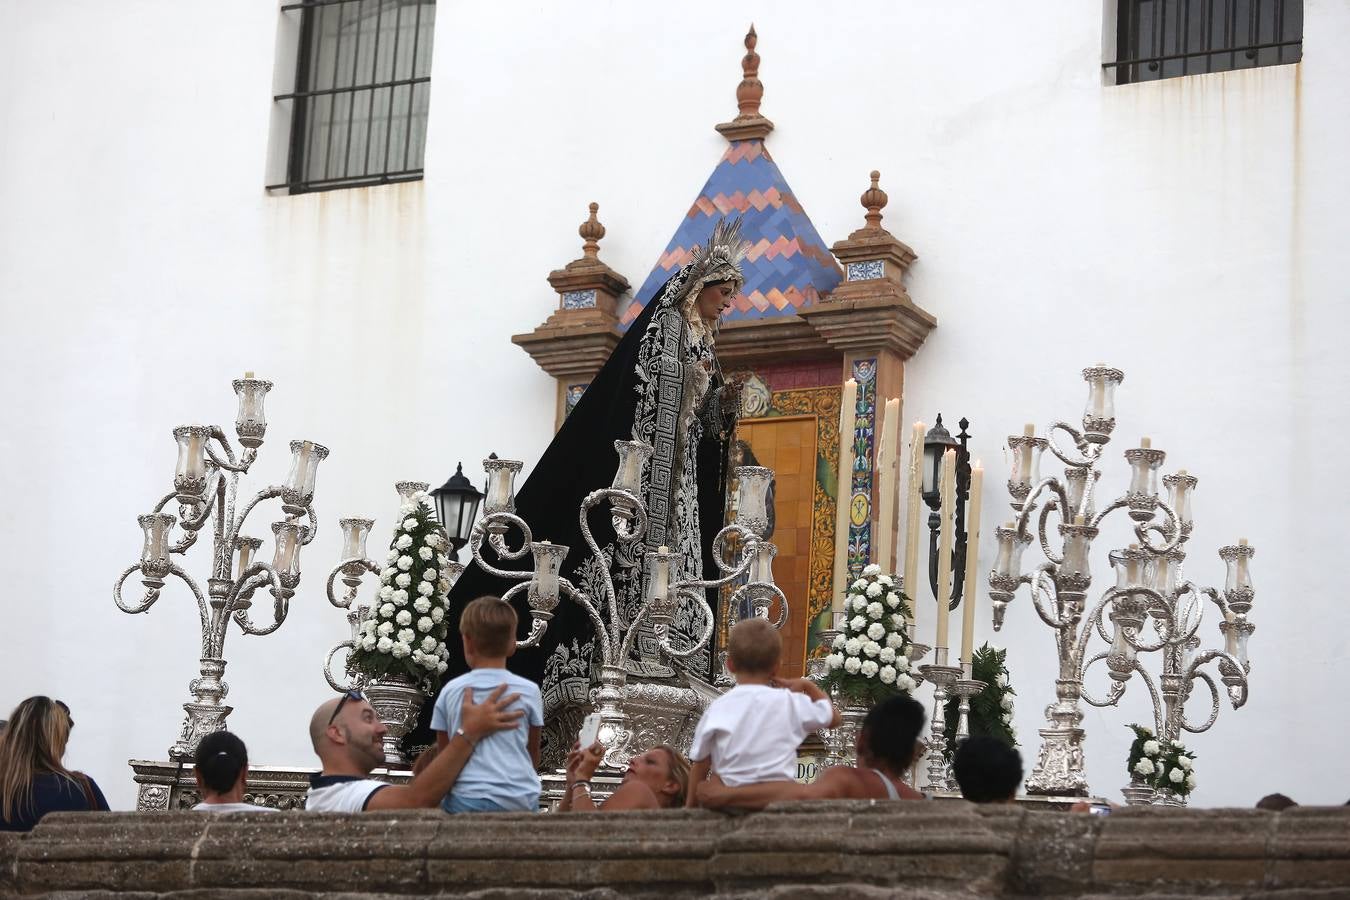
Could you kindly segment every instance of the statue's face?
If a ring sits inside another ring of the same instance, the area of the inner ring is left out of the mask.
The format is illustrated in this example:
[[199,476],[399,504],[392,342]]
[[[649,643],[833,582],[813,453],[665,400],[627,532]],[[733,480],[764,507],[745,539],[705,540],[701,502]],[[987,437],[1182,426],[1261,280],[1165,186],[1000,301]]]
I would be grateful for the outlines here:
[[735,282],[729,282],[706,284],[701,290],[695,302],[696,308],[700,317],[704,320],[709,322],[717,320],[730,305],[736,291]]

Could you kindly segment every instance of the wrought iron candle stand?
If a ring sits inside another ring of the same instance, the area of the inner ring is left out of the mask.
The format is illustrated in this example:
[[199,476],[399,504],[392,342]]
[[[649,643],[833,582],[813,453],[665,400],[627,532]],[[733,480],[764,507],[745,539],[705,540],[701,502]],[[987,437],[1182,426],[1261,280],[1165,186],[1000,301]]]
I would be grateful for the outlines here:
[[[562,597],[572,600],[586,612],[592,622],[601,658],[599,685],[591,697],[601,720],[599,741],[606,747],[604,766],[623,769],[636,749],[624,706],[627,675],[624,665],[632,656],[641,625],[649,623],[662,652],[677,660],[687,658],[705,647],[716,623],[704,592],[730,583],[749,573],[750,581],[736,590],[732,604],[748,599],[755,608],[767,610],[777,598],[781,612],[775,624],[780,628],[788,616],[786,598],[772,580],[772,545],[758,537],[767,526],[765,496],[773,471],[762,467],[739,467],[736,471],[740,493],[736,521],[719,531],[712,551],[719,575],[705,580],[671,580],[671,569],[682,569],[682,554],[663,547],[643,553],[644,601],[629,621],[621,614],[612,572],[589,524],[590,513],[603,503],[609,505],[610,519],[620,545],[632,545],[646,534],[648,512],[638,493],[643,470],[653,451],[645,442],[615,441],[620,463],[611,487],[593,491],[583,501],[578,515],[584,540],[602,575],[603,596],[594,596],[558,574],[570,548],[545,541],[535,541],[529,525],[514,513],[514,479],[523,466],[519,461],[492,459],[483,461],[489,478],[483,518],[476,524],[468,542],[476,562],[486,572],[515,583],[502,597],[509,600],[523,592],[531,612],[531,632],[517,647],[537,647]],[[688,648],[673,647],[669,631],[681,601],[700,609],[705,623],[703,635]],[[485,538],[502,562],[533,556],[532,570],[510,570],[497,567],[483,558],[482,545]],[[727,562],[723,555],[734,537],[740,557]],[[506,538],[513,528],[523,536],[518,549],[512,549]]]
[[[268,635],[283,624],[300,577],[300,549],[315,538],[318,522],[312,504],[317,467],[330,451],[311,441],[291,441],[292,463],[285,484],[261,489],[241,510],[235,511],[239,480],[254,463],[265,434],[264,398],[273,383],[250,376],[232,382],[239,402],[235,427],[242,453],[238,455],[219,426],[187,425],[173,429],[179,450],[173,488],[150,512],[137,518],[145,536],[140,562],[129,566],[116,580],[113,592],[117,608],[132,614],[147,612],[159,599],[169,575],[182,579],[197,601],[201,633],[200,675],[189,682],[192,699],[184,705],[186,719],[168,755],[177,762],[190,758],[203,735],[222,729],[231,708],[223,703],[229,688],[222,678],[226,663],[222,650],[230,621],[234,621],[245,634]],[[271,564],[254,560],[263,541],[242,534],[246,519],[261,502],[280,497],[285,518],[272,524],[275,548]],[[205,595],[198,583],[171,557],[188,552],[209,523],[213,557]],[[272,624],[256,626],[250,615],[254,593],[267,586],[273,597]],[[145,592],[138,602],[124,602],[122,590],[126,579],[139,570]],[[178,516],[163,511],[173,501],[178,502]],[[175,543],[170,536],[176,524],[183,534]]]
[[[1128,491],[1098,513],[1094,497],[1101,455],[1115,425],[1114,392],[1125,376],[1117,369],[1097,365],[1082,371],[1090,391],[1081,431],[1059,420],[1050,426],[1050,435],[1061,431],[1073,440],[1073,450],[1031,433],[1008,438],[1014,471],[1008,483],[1016,522],[996,530],[999,548],[996,566],[989,576],[995,630],[1001,629],[1007,605],[1021,584],[1029,584],[1036,613],[1055,631],[1059,665],[1055,702],[1047,707],[1038,762],[1026,783],[1027,793],[1084,796],[1089,792],[1084,770],[1081,699],[1100,707],[1117,705],[1134,673],[1138,673],[1150,692],[1159,739],[1176,740],[1181,731],[1204,732],[1216,722],[1220,703],[1216,682],[1202,667],[1214,661],[1234,709],[1244,705],[1247,694],[1247,640],[1255,627],[1246,619],[1254,598],[1247,565],[1255,552],[1245,541],[1218,551],[1228,568],[1225,589],[1203,588],[1183,579],[1181,569],[1192,528],[1190,498],[1198,479],[1183,472],[1162,478],[1169,495],[1166,501],[1158,496],[1158,473],[1166,454],[1147,444],[1124,451],[1133,473]],[[1090,551],[1105,517],[1124,509],[1133,521],[1136,543],[1110,554],[1118,579],[1084,618],[1086,595],[1091,586]],[[1205,597],[1212,601],[1224,617],[1219,629],[1226,639],[1226,650],[1208,650],[1195,656]],[[1021,574],[1021,556],[1034,537],[1027,527],[1041,495],[1048,495],[1038,520],[1036,535],[1047,560],[1031,574]],[[1209,717],[1198,725],[1185,718],[1185,704],[1196,680],[1209,686],[1212,704]],[[1083,690],[1084,673],[1098,660],[1105,660],[1111,685],[1101,700]],[[1064,479],[1039,477],[1040,456],[1047,447],[1067,467]],[[1157,681],[1144,670],[1137,654],[1162,651],[1162,671]],[[1048,526],[1051,513],[1058,513],[1061,548],[1052,548]],[[1094,633],[1110,645],[1107,650],[1085,659]]]

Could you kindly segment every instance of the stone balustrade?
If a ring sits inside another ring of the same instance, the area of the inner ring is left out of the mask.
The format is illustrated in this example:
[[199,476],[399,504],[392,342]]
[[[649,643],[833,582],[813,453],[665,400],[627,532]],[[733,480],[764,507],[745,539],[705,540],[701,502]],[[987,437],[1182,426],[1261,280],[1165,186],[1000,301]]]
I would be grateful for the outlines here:
[[1120,809],[1109,817],[952,803],[842,801],[786,804],[739,817],[698,811],[612,814],[444,816],[435,810],[350,816],[304,813],[221,815],[174,813],[55,814],[28,835],[0,834],[0,897],[310,898],[332,893],[351,898],[420,895],[503,897],[874,897],[1169,897],[1191,896],[1319,898],[1350,897],[1350,808],[1298,808],[1276,813],[1252,810]]

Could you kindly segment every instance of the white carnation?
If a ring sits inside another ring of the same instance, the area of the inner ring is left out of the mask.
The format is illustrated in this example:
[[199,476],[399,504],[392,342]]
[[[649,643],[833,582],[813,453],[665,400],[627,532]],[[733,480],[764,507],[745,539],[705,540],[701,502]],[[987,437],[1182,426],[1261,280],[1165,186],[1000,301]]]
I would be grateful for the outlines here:
[[377,633],[382,636],[390,635],[394,630],[395,627],[393,623],[389,621],[383,621],[377,627]]
[[1177,759],[1177,764],[1183,769],[1189,771],[1192,767],[1193,763],[1191,759],[1184,756],[1182,756]]
[[1191,772],[1187,774],[1185,781],[1187,788],[1192,790],[1196,787],[1197,781],[1194,772]]
[[362,638],[361,645],[362,649],[366,651],[371,651],[375,649],[377,645],[377,639],[372,635],[367,635]]
[[895,583],[892,577],[888,575],[882,575],[878,577],[877,581],[887,587],[890,587]]
[[835,639],[832,643],[832,649],[839,650],[845,646],[847,639],[842,633],[836,635]]
[[1001,707],[1005,710],[1011,710],[1013,707],[1013,698],[1009,695],[1005,695],[1001,698],[1000,703]]
[[406,534],[403,534],[395,541],[395,547],[399,550],[406,550],[412,545],[413,541],[412,537]]
[[874,641],[878,641],[885,637],[886,631],[885,627],[880,623],[874,622],[867,629],[867,636]]
[[[434,548],[438,547],[441,539],[439,534],[435,532],[431,532],[425,536],[424,541],[427,546]],[[428,559],[431,557],[424,557]]]
[[418,556],[424,561],[431,561],[435,554],[432,548],[428,546],[419,547]]
[[411,568],[413,561],[411,557],[405,555],[400,557],[397,563],[397,568],[403,572],[407,572]]
[[406,532],[411,532],[416,530],[418,526],[418,521],[414,518],[411,517],[406,519],[402,523],[402,529]]
[[1185,778],[1185,774],[1183,770],[1179,768],[1172,768],[1168,774],[1168,779],[1173,783],[1179,783],[1183,782]]
[[911,669],[911,663],[909,658],[905,655],[897,654],[894,663],[898,670],[905,673]]
[[447,647],[443,644],[439,648],[438,655],[441,660],[447,660],[449,656],[449,652]]
[[438,664],[437,669],[437,673],[443,674],[447,671],[448,665],[444,660]]
[[410,628],[404,628],[399,630],[396,636],[396,642],[400,642],[409,646],[410,653],[410,646],[416,639],[416,633]]
[[871,660],[867,660],[862,663],[860,668],[861,674],[868,678],[875,677],[879,671],[879,667],[877,663]]
[[1005,688],[1009,686],[1009,679],[1006,673],[1000,673],[995,680],[998,687]]
[[1138,775],[1147,776],[1153,775],[1155,771],[1154,763],[1149,758],[1141,758],[1134,766],[1133,772]]
[[887,635],[885,643],[887,647],[898,651],[903,645],[903,637],[897,632],[894,631]]
[[412,620],[411,613],[405,609],[398,612],[395,618],[395,620],[399,626],[406,626],[410,624]]
[[392,549],[392,547],[387,556],[387,562],[391,563],[391,564],[396,562],[400,554],[397,549]]
[[1158,756],[1161,750],[1159,742],[1155,740],[1148,740],[1143,744],[1142,751],[1146,756]]
[[443,569],[447,567],[449,563],[449,559],[444,553],[437,553],[437,564],[439,568]]
[[1171,746],[1175,749],[1181,750],[1184,749],[1184,744],[1178,740],[1171,740]]
[[386,583],[393,578],[397,570],[391,566],[384,568],[381,572],[381,580]]
[[861,666],[859,659],[855,656],[849,656],[844,662],[844,669],[849,674],[857,674]]
[[383,600],[390,600],[394,592],[394,587],[386,585],[379,590],[379,597]]
[[408,591],[399,589],[394,591],[391,597],[391,601],[397,606],[405,606],[408,601]]
[[384,618],[389,618],[393,616],[397,608],[391,603],[385,603],[380,608],[379,614]]
[[401,514],[408,515],[414,513],[416,509],[415,503],[410,502],[401,503],[400,510]]
[[391,653],[394,657],[400,659],[409,656],[411,651],[410,647],[406,642],[400,641],[396,641],[393,645]]
[[422,580],[429,582],[434,582],[437,578],[437,570],[433,568],[428,568],[423,571]]
[[903,616],[897,613],[891,615],[891,619],[892,627],[899,630],[905,626],[905,620]]
[[859,596],[851,600],[851,605],[854,612],[858,612],[860,613],[867,609],[868,605],[868,601],[865,597]]
[[878,657],[881,662],[889,665],[890,664],[895,662],[896,656],[896,652],[893,648],[886,646],[881,649]]
[[884,593],[884,587],[876,582],[868,586],[865,592],[869,598],[876,598],[880,596]]
[[859,579],[853,582],[851,586],[851,590],[860,591],[865,590],[868,584],[867,580]]
[[874,658],[878,656],[880,652],[880,645],[874,641],[868,641],[863,644],[862,650],[864,655]]
[[897,676],[896,683],[897,687],[906,692],[912,692],[917,688],[917,684],[913,678],[906,674],[901,674]]
[[877,564],[869,564],[864,568],[862,573],[864,577],[876,576],[880,574],[882,568]]
[[424,633],[429,632],[432,630],[435,624],[431,618],[427,616],[422,616],[417,621],[417,627],[419,631]]
[[862,632],[867,627],[868,623],[866,619],[860,615],[855,617],[849,622],[850,630],[856,633]]
[[427,636],[422,639],[421,647],[424,653],[431,654],[435,652],[437,648],[437,640],[431,636]]
[[900,601],[899,595],[893,592],[889,592],[886,596],[885,601],[888,606],[892,609],[898,608]]
[[411,652],[411,658],[414,663],[418,665],[423,665],[424,656],[421,650],[415,647]]
[[881,619],[884,613],[884,608],[880,602],[874,601],[867,605],[867,614],[870,619],[877,620]]
[[434,586],[430,582],[424,581],[417,584],[417,593],[423,596],[429,596],[435,592]]
[[845,651],[850,656],[856,656],[860,653],[863,642],[858,637],[848,638],[845,644]]
[[379,653],[390,653],[394,642],[389,637],[385,636],[378,639],[376,647]]
[[431,602],[424,597],[419,596],[412,604],[415,611],[420,614],[425,614],[429,612],[431,608]]
[[444,611],[439,607],[432,607],[430,614],[434,622],[439,623],[444,619]]
[[842,654],[836,653],[831,653],[826,658],[826,664],[831,671],[840,669],[844,664],[844,658]]
[[882,682],[886,684],[894,684],[898,674],[895,668],[889,665],[885,665],[879,669],[879,677]]
[[401,573],[396,577],[395,582],[399,588],[407,588],[411,583],[411,576],[407,573]]

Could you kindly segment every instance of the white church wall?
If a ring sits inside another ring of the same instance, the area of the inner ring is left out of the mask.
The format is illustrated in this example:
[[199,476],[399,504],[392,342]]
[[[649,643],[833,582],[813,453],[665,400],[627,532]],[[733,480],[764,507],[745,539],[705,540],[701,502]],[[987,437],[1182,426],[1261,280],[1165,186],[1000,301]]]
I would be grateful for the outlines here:
[[[602,259],[639,284],[726,145],[710,126],[733,116],[742,29],[753,18],[760,34],[765,113],[779,125],[767,145],[819,230],[831,242],[862,224],[857,198],[874,167],[891,197],[885,225],[919,252],[909,290],[941,323],[908,369],[907,419],[970,416],[976,454],[987,463],[987,530],[1005,517],[1003,437],[1031,422],[1078,418],[1084,394],[1077,370],[1100,359],[1126,370],[1102,497],[1124,488],[1123,448],[1145,435],[1201,480],[1188,575],[1210,585],[1223,577],[1216,547],[1245,535],[1257,547],[1251,702],[1190,742],[1200,756],[1197,805],[1247,805],[1277,789],[1305,802],[1344,802],[1350,787],[1333,751],[1350,730],[1307,685],[1333,677],[1350,625],[1332,579],[1347,491],[1333,461],[1350,428],[1341,394],[1350,377],[1339,343],[1348,323],[1337,258],[1350,195],[1346,174],[1349,12],[1341,3],[1307,1],[1303,64],[1121,87],[1102,85],[1102,12],[1092,3],[855,3],[829,17],[802,0],[726,6],[697,0],[676,14],[642,3],[439,5],[425,182],[387,188],[266,196],[278,14],[265,3],[194,9],[175,3],[10,5],[0,29],[0,370],[11,384],[0,446],[1,545],[9,571],[0,708],[42,691],[70,701],[78,723],[68,760],[97,777],[116,807],[135,802],[125,758],[161,756],[176,733],[198,650],[188,595],[175,586],[147,616],[125,616],[110,601],[111,580],[140,550],[136,522],[171,481],[173,425],[233,419],[229,380],[249,368],[277,383],[268,401],[269,433],[250,490],[284,477],[285,440],[310,437],[333,448],[317,477],[321,534],[303,553],[304,577],[287,623],[271,638],[228,637],[231,722],[261,764],[309,764],[306,716],[327,693],[318,666],[346,625],[322,597],[322,580],[339,553],[338,517],[374,514],[376,548],[392,522],[392,481],[413,476],[435,482],[495,451],[532,462],[549,438],[553,383],[508,338],[541,322],[557,302],[543,276],[580,252],[575,229],[591,199],[601,203]],[[980,613],[980,637],[1008,646],[1028,770],[1055,672],[1052,638],[1021,593],[997,636]],[[1122,710],[1087,710],[1089,780],[1110,797],[1124,781],[1125,723],[1148,715],[1135,682]],[[1105,550],[1128,540],[1119,530],[1101,539],[1098,585],[1107,582]],[[931,605],[921,608],[921,638],[932,631]],[[1322,742],[1288,739],[1313,727]],[[265,534],[271,509],[249,530]]]

